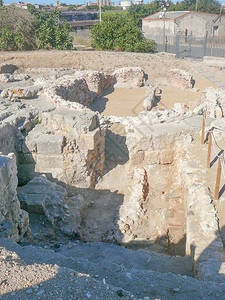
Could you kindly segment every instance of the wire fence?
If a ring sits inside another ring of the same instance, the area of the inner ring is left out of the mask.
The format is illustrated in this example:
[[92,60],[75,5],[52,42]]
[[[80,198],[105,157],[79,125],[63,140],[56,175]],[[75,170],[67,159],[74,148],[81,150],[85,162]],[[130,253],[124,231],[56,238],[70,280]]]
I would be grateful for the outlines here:
[[178,57],[183,58],[188,57],[196,59],[201,59],[205,56],[221,57],[225,57],[225,38],[220,38],[215,36],[213,37],[209,37],[201,38],[203,37],[183,36],[179,35],[175,36],[168,36],[156,35],[158,36],[144,34],[147,39],[155,40],[156,44],[156,51],[161,52],[173,53]]

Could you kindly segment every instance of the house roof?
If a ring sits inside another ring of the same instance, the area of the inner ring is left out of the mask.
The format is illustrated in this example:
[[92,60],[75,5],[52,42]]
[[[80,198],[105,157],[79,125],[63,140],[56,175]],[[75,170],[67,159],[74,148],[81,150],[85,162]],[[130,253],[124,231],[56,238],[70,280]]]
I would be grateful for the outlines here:
[[[188,13],[190,13],[190,11],[167,11],[166,14],[166,19],[169,20],[173,20],[182,16]],[[162,13],[160,12],[156,12],[158,13],[155,13],[151,15],[144,18],[145,19],[152,20],[163,19],[161,18],[160,17]]]
[[[208,13],[192,11],[166,11],[165,19],[169,21],[170,20],[174,20],[182,17],[188,14],[193,13],[200,15],[204,15],[204,14],[208,15],[212,15],[220,17],[220,15]],[[162,16],[160,19],[160,15],[162,15],[162,12],[158,12],[144,18],[142,19],[145,20],[163,20]],[[221,17],[225,17],[225,16],[222,15]]]

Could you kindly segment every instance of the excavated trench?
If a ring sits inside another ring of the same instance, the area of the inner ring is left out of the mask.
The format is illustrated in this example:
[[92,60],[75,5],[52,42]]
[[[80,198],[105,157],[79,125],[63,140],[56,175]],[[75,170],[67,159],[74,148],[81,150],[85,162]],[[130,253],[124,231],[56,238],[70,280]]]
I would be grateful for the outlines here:
[[[159,138],[157,148],[147,151],[139,150],[130,154],[125,129],[122,124],[116,123],[107,128],[105,140],[105,161],[102,176],[96,185],[94,189],[80,188],[62,184],[72,196],[79,194],[84,198],[86,203],[81,215],[81,220],[78,233],[71,237],[86,242],[109,242],[122,244],[131,248],[144,248],[172,255],[185,255],[186,230],[185,207],[181,186],[178,181],[178,170],[176,153],[170,144],[165,146],[165,141],[162,140],[162,146]],[[51,228],[48,223],[38,215],[31,214],[31,228],[38,243],[56,239],[63,241],[65,237]],[[73,96],[75,87],[71,85],[68,89],[60,86],[56,93],[68,102]],[[141,103],[146,92],[144,89],[136,101]],[[99,102],[103,99],[98,99],[91,106],[99,106]],[[23,176],[19,169],[19,179]],[[38,218],[42,226],[37,225]],[[167,148],[161,152],[162,147]],[[41,159],[45,154],[41,153]]]

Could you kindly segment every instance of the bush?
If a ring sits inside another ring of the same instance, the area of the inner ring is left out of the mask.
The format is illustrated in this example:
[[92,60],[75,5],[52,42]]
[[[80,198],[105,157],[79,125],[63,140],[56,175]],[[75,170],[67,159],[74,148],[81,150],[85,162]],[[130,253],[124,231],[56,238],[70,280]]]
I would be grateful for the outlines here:
[[35,31],[34,22],[35,24],[35,18],[25,11],[25,10],[17,8],[13,6],[7,7],[1,7],[0,10],[0,50],[31,50],[36,48],[36,38],[34,33]]
[[28,11],[12,6],[6,7],[0,7],[0,50],[34,50],[39,48],[44,49],[54,49],[65,50],[73,48],[72,39],[69,34],[71,27],[60,20],[60,13],[56,11],[50,13],[37,10],[30,4]]
[[62,20],[60,20],[60,12],[56,11],[48,12],[42,11],[35,9],[31,4],[28,8],[29,12],[35,17],[35,23],[36,33],[38,41],[38,48],[47,49],[52,49],[65,50],[72,49],[73,45],[72,43],[72,39],[69,35],[69,32],[72,31],[72,28]]
[[121,13],[108,13],[102,15],[102,23],[94,25],[91,30],[92,46],[97,49],[108,50],[117,50],[129,52],[154,52],[155,47],[155,43],[146,39],[143,35],[134,21],[128,14],[126,11]]

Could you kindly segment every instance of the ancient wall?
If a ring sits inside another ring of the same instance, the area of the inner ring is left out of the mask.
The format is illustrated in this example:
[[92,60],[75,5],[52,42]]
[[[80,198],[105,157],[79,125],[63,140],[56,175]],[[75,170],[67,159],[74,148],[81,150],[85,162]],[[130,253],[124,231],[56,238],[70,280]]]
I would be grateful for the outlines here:
[[57,180],[68,185],[84,187],[93,187],[98,177],[101,175],[104,165],[105,131],[100,128],[98,118],[94,113],[85,113],[63,108],[58,108],[50,112],[46,112],[42,114],[42,123],[36,126],[27,136],[21,149],[18,153],[19,161],[19,180],[21,184],[25,184],[37,174],[44,173],[50,179]]
[[0,152],[0,237],[10,237],[18,241],[20,237],[29,232],[29,222],[28,213],[20,209],[20,203],[17,197],[17,185],[18,181],[17,176],[16,159],[15,154],[11,153],[7,155],[2,155]]

